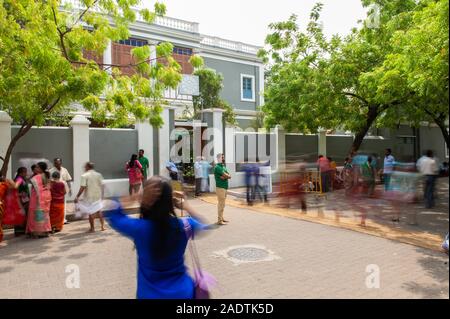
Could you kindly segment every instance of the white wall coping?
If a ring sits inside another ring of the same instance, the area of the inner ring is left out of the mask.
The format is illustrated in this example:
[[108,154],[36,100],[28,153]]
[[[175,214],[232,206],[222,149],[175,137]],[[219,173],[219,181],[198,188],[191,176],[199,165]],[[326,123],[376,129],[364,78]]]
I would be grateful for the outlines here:
[[3,111],[0,111],[0,122],[4,122],[11,123],[12,121],[12,119],[7,112]]
[[107,131],[134,131],[137,129],[127,128],[102,128],[94,127],[90,127],[89,130],[95,130],[102,131],[100,130]]
[[[53,129],[66,130],[70,130],[71,128],[72,127],[64,126],[33,126],[32,129]],[[11,128],[19,128],[22,126],[18,125],[12,125]]]
[[81,115],[75,115],[73,119],[70,122],[71,125],[89,125],[91,123],[85,116]]
[[210,109],[206,109],[199,111],[202,113],[216,113],[214,112],[220,113],[224,113],[225,111],[224,109],[218,108],[208,108]]

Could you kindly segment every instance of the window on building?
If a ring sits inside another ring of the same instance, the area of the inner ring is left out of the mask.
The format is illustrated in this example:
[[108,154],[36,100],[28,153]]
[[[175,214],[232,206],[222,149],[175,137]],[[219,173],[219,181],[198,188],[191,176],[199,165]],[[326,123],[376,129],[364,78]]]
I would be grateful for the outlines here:
[[141,47],[146,45],[149,43],[145,40],[143,40],[131,38],[130,39],[124,40],[120,40],[118,41],[120,44],[127,45],[135,47]]
[[173,49],[173,53],[175,54],[191,56],[192,54],[192,49],[188,48],[178,47],[175,46]]
[[254,102],[255,100],[255,77],[251,75],[246,75],[242,74],[241,77],[241,100],[246,101],[250,101]]

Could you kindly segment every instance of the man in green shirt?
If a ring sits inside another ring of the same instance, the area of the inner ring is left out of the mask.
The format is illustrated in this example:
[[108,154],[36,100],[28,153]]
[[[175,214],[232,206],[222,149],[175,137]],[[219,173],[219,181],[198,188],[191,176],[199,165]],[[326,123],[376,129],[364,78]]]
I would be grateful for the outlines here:
[[223,214],[225,206],[225,202],[227,194],[228,185],[228,181],[231,177],[225,165],[225,158],[223,153],[217,155],[217,165],[215,166],[214,173],[216,185],[216,192],[218,200],[218,225],[224,225],[229,221],[223,219]]
[[149,162],[148,158],[144,156],[144,150],[142,149],[140,149],[138,155],[139,153],[138,159],[140,163],[142,165],[143,181],[143,185],[147,179],[148,174]]

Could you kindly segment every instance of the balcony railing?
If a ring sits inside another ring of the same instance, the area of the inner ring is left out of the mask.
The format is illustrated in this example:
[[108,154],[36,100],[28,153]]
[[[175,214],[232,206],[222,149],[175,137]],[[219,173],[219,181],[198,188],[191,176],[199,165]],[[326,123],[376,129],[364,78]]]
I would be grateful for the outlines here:
[[[217,37],[205,35],[201,35],[201,45],[210,47],[214,47],[224,49],[256,55],[260,47],[235,41],[224,39]],[[163,17],[157,17],[153,23],[154,25],[161,26],[177,30],[194,33],[199,33],[199,25],[198,23],[165,16]],[[85,8],[84,4],[79,0],[63,0],[61,5],[70,4],[73,9],[77,11]],[[134,9],[136,13],[136,20],[142,22],[146,22],[139,13],[139,9]],[[100,11],[98,7],[93,10]]]
[[164,91],[164,98],[170,100],[193,101],[192,100],[192,96],[190,95],[185,95],[179,94],[177,89],[173,89],[169,88]]
[[[194,33],[198,33],[199,31],[198,23],[183,20],[164,16],[165,17],[156,17],[154,24],[157,25],[179,30]],[[85,5],[79,0],[63,0],[61,4],[63,6],[68,3],[72,8],[76,10],[81,10],[85,9]],[[135,8],[134,10],[136,14],[136,20],[142,22],[146,22],[141,15],[139,9]],[[94,7],[97,12],[101,12],[100,8]]]
[[235,51],[247,53],[256,55],[260,47],[243,43],[241,42],[233,41],[211,36],[203,35],[202,38],[201,43],[202,45],[216,47]]
[[168,17],[157,17],[153,23],[157,25],[175,29],[194,33],[198,33],[199,31],[199,27],[198,23],[194,22],[191,22],[179,19]]

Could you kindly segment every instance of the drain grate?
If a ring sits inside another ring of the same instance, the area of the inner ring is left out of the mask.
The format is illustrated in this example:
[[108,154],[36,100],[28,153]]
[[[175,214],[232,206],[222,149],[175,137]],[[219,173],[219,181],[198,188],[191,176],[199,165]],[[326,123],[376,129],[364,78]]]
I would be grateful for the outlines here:
[[232,262],[236,265],[244,263],[248,263],[270,261],[280,259],[280,257],[275,255],[273,252],[260,245],[251,244],[247,245],[233,246],[223,250],[214,252],[213,256],[217,257],[221,257],[226,259]]
[[227,255],[232,258],[234,258],[241,261],[257,261],[264,260],[269,256],[269,252],[266,250],[258,248],[250,247],[244,247],[242,248],[236,248],[229,251],[228,251]]

